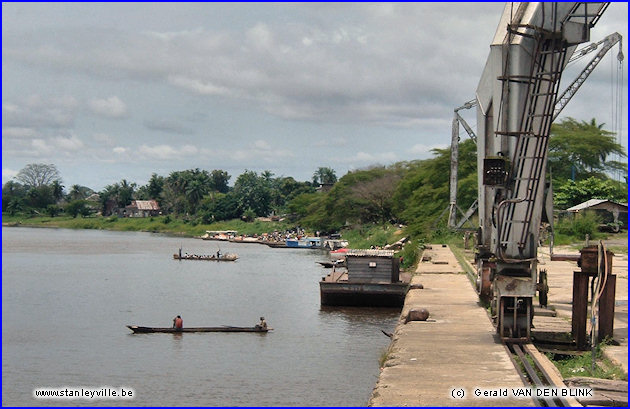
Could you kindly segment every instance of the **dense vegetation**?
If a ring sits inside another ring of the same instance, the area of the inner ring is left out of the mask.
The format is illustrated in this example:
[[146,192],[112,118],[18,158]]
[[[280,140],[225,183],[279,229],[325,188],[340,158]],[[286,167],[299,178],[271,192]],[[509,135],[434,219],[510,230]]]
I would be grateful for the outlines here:
[[[222,170],[192,169],[172,172],[164,177],[153,173],[147,185],[141,186],[124,179],[97,192],[85,186],[72,185],[67,193],[56,167],[51,164],[29,164],[12,180],[3,185],[2,206],[4,221],[24,220],[28,216],[42,216],[43,223],[85,228],[137,229],[151,231],[177,231],[195,236],[207,229],[234,229],[246,233],[280,230],[300,226],[313,232],[330,233],[346,229],[346,233],[357,246],[384,245],[407,235],[418,242],[446,235],[445,220],[438,220],[449,204],[450,149],[434,149],[431,159],[376,166],[350,172],[338,179],[333,169],[322,167],[314,172],[312,181],[300,182],[291,177],[276,177],[269,171],[259,173],[247,170],[236,178],[233,187],[228,186],[232,176]],[[554,197],[556,209],[564,209],[592,198],[601,198],[624,202],[627,195],[627,178],[623,183],[612,179],[607,175],[613,171],[627,172],[627,164],[608,160],[611,155],[625,156],[623,148],[615,142],[614,136],[594,121],[581,123],[569,117],[551,128],[549,161],[555,193]],[[477,198],[477,167],[476,144],[471,140],[465,140],[459,145],[458,206],[465,209]],[[111,212],[129,204],[134,200],[156,199],[165,215],[135,222],[119,220]],[[578,237],[597,225],[597,221],[588,218],[577,223],[559,223],[561,234]],[[274,215],[283,216],[284,223],[267,224],[253,220]]]

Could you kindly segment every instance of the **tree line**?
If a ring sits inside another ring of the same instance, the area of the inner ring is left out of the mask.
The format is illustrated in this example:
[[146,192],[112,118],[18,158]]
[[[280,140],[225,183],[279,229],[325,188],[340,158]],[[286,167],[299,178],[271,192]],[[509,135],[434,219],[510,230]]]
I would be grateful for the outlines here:
[[[122,208],[133,200],[156,199],[165,213],[203,224],[238,218],[249,220],[259,216],[286,215],[304,227],[325,232],[337,231],[349,225],[397,223],[406,225],[411,236],[425,235],[435,228],[436,219],[449,204],[450,149],[432,149],[431,159],[395,163],[389,166],[376,166],[349,172],[338,180],[333,168],[321,167],[314,172],[312,181],[300,182],[291,177],[276,177],[269,170],[259,173],[247,170],[237,177],[233,186],[229,186],[231,175],[222,170],[205,171],[199,168],[172,172],[167,176],[152,174],[147,185],[139,186],[124,179],[95,192],[86,187],[73,185],[67,194],[54,165],[32,164],[21,170],[14,180],[3,185],[3,212],[42,212],[54,215],[62,211],[72,215],[88,215],[91,211],[85,199],[97,192],[101,211],[105,216],[108,203]],[[588,122],[567,118],[552,126],[549,147],[548,173],[553,181],[555,207],[564,209],[592,198],[626,201],[627,195],[627,176],[624,182],[615,181],[608,175],[618,170],[627,174],[627,164],[609,159],[614,155],[627,157],[623,147],[615,141],[615,136],[593,120]],[[477,159],[475,142],[469,139],[459,145],[458,200],[460,208],[468,208],[477,197]]]

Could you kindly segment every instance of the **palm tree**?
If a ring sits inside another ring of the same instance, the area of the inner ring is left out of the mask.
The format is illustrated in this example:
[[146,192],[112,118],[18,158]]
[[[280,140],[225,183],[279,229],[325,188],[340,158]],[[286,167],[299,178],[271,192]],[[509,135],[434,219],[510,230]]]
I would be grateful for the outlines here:
[[60,180],[56,180],[51,184],[52,189],[52,193],[55,200],[57,203],[63,196],[63,190],[64,186],[62,185]]
[[82,191],[81,186],[77,184],[71,185],[71,189],[69,193],[69,197],[70,201],[82,199],[84,199]]

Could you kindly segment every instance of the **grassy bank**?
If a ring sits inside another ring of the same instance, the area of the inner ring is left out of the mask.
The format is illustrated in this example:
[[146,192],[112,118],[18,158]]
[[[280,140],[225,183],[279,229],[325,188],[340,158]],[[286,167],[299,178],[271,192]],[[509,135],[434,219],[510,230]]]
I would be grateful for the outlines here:
[[[61,216],[56,217],[40,216],[33,217],[25,216],[11,216],[3,214],[2,225],[13,226],[61,228],[76,229],[96,229],[118,231],[136,231],[162,233],[187,237],[197,237],[202,235],[208,230],[234,230],[243,235],[258,235],[275,231],[283,231],[295,228],[295,224],[287,222],[273,222],[257,221],[247,222],[237,219],[209,224],[199,224],[182,219],[174,218],[170,216],[160,216],[145,218],[120,218],[115,216],[105,217],[96,216],[83,218],[79,217]],[[369,248],[373,246],[382,246],[395,242],[403,237],[403,232],[395,226],[368,225],[355,227],[342,232],[344,239],[348,240],[350,247],[355,248]]]
[[9,216],[3,214],[3,225],[15,225],[31,227],[47,227],[77,229],[95,229],[119,231],[135,231],[164,233],[181,236],[192,237],[203,235],[206,230],[235,230],[242,234],[251,235],[278,230],[282,231],[293,226],[283,222],[264,222],[260,221],[246,222],[239,220],[234,220],[209,224],[196,224],[185,220],[173,218],[169,216],[161,216],[146,218],[119,218],[115,216],[109,217],[89,217],[85,218],[59,217],[49,217],[41,216],[37,217]]

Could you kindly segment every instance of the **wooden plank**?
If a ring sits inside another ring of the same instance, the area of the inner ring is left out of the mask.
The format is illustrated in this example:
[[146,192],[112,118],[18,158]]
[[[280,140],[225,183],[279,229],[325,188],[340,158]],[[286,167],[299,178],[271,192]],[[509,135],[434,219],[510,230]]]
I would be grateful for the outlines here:
[[598,315],[599,321],[598,337],[600,342],[604,340],[607,337],[613,338],[613,329],[615,300],[616,284],[616,275],[612,274],[609,274],[606,280],[604,289],[599,300],[599,311]]
[[590,387],[594,389],[605,391],[621,392],[627,394],[628,390],[628,381],[604,379],[588,377],[572,377],[564,380],[573,387]]
[[573,281],[573,291],[572,314],[572,336],[576,341],[578,349],[586,349],[586,325],[587,313],[588,291],[588,275],[574,270]]
[[[538,349],[532,344],[526,344],[522,347],[533,359],[538,367],[552,385],[558,388],[564,388],[565,386],[563,379],[560,373],[553,363],[544,355],[538,351]],[[567,397],[563,399],[572,407],[583,407],[575,398]]]

